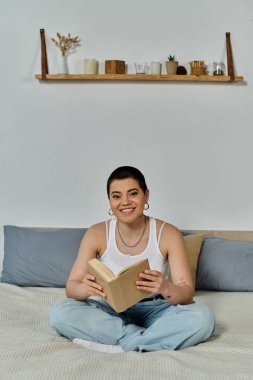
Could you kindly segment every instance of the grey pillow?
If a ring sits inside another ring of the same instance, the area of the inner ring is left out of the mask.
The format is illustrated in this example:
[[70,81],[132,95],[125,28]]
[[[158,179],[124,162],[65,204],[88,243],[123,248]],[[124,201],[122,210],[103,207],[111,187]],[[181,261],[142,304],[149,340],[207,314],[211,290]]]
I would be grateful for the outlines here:
[[209,237],[204,239],[198,262],[196,280],[196,289],[201,290],[232,291],[253,291],[253,243],[243,241],[222,239]]
[[68,276],[77,255],[81,240],[87,229],[83,228],[43,228],[4,226],[4,255],[2,277],[2,282],[23,286],[63,287],[65,287]]

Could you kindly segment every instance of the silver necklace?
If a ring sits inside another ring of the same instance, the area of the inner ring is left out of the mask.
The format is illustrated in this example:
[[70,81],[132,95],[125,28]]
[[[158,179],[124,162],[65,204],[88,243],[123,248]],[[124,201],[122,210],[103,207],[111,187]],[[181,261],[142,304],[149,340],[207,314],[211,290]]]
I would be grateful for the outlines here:
[[[119,235],[120,238],[122,242],[126,247],[131,248],[135,247],[139,244],[143,237],[146,229],[146,218],[144,215],[145,224],[143,229],[140,235],[140,237],[135,244],[131,245],[127,244],[124,240],[120,232],[118,222],[117,224],[117,228]],[[128,255],[130,255],[129,253]]]

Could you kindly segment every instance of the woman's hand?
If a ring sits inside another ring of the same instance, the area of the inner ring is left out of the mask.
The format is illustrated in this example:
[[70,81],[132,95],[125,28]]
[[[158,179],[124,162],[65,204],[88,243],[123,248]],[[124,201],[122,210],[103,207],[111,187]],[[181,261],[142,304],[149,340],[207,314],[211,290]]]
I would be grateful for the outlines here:
[[92,275],[88,273],[86,273],[83,278],[82,283],[83,284],[85,285],[86,293],[88,294],[87,297],[94,295],[103,297],[104,298],[105,296],[105,292],[104,294],[102,286],[97,283],[95,277]]
[[66,291],[68,297],[73,298],[77,300],[83,300],[93,295],[98,296],[105,298],[105,294],[103,291],[102,286],[97,283],[94,276],[90,274],[87,272],[84,276],[82,280],[82,281],[75,279],[70,279],[67,283]]
[[169,297],[165,295],[167,289],[168,291],[169,285],[169,281],[165,278],[161,272],[154,270],[145,270],[145,271],[139,274],[139,277],[142,279],[136,281],[137,289],[148,291],[148,292],[157,294],[161,294],[165,297]]
[[192,304],[192,288],[184,283],[177,285],[174,284],[164,277],[164,276],[161,272],[154,270],[145,270],[144,272],[139,274],[141,280],[136,280],[137,289],[147,291],[151,293],[160,294],[171,304],[175,305],[178,304]]

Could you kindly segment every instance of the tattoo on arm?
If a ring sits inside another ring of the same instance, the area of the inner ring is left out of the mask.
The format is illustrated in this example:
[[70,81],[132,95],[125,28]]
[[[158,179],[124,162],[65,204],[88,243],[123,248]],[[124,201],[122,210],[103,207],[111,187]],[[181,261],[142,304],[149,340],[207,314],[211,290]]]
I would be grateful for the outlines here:
[[182,282],[175,285],[178,286],[184,285],[192,289],[192,286],[186,283],[186,282]]

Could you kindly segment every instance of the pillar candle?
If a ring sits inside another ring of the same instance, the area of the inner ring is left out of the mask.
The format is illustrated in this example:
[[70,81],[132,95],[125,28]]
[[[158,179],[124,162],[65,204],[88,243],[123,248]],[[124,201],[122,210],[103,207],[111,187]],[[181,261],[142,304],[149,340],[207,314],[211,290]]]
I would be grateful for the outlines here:
[[161,62],[151,61],[151,65],[150,66],[151,70],[151,74],[154,75],[160,75],[161,73],[161,63],[159,63]]
[[88,74],[93,75],[91,74],[95,75],[98,74],[98,64],[95,58],[85,58],[84,61],[84,74]]

